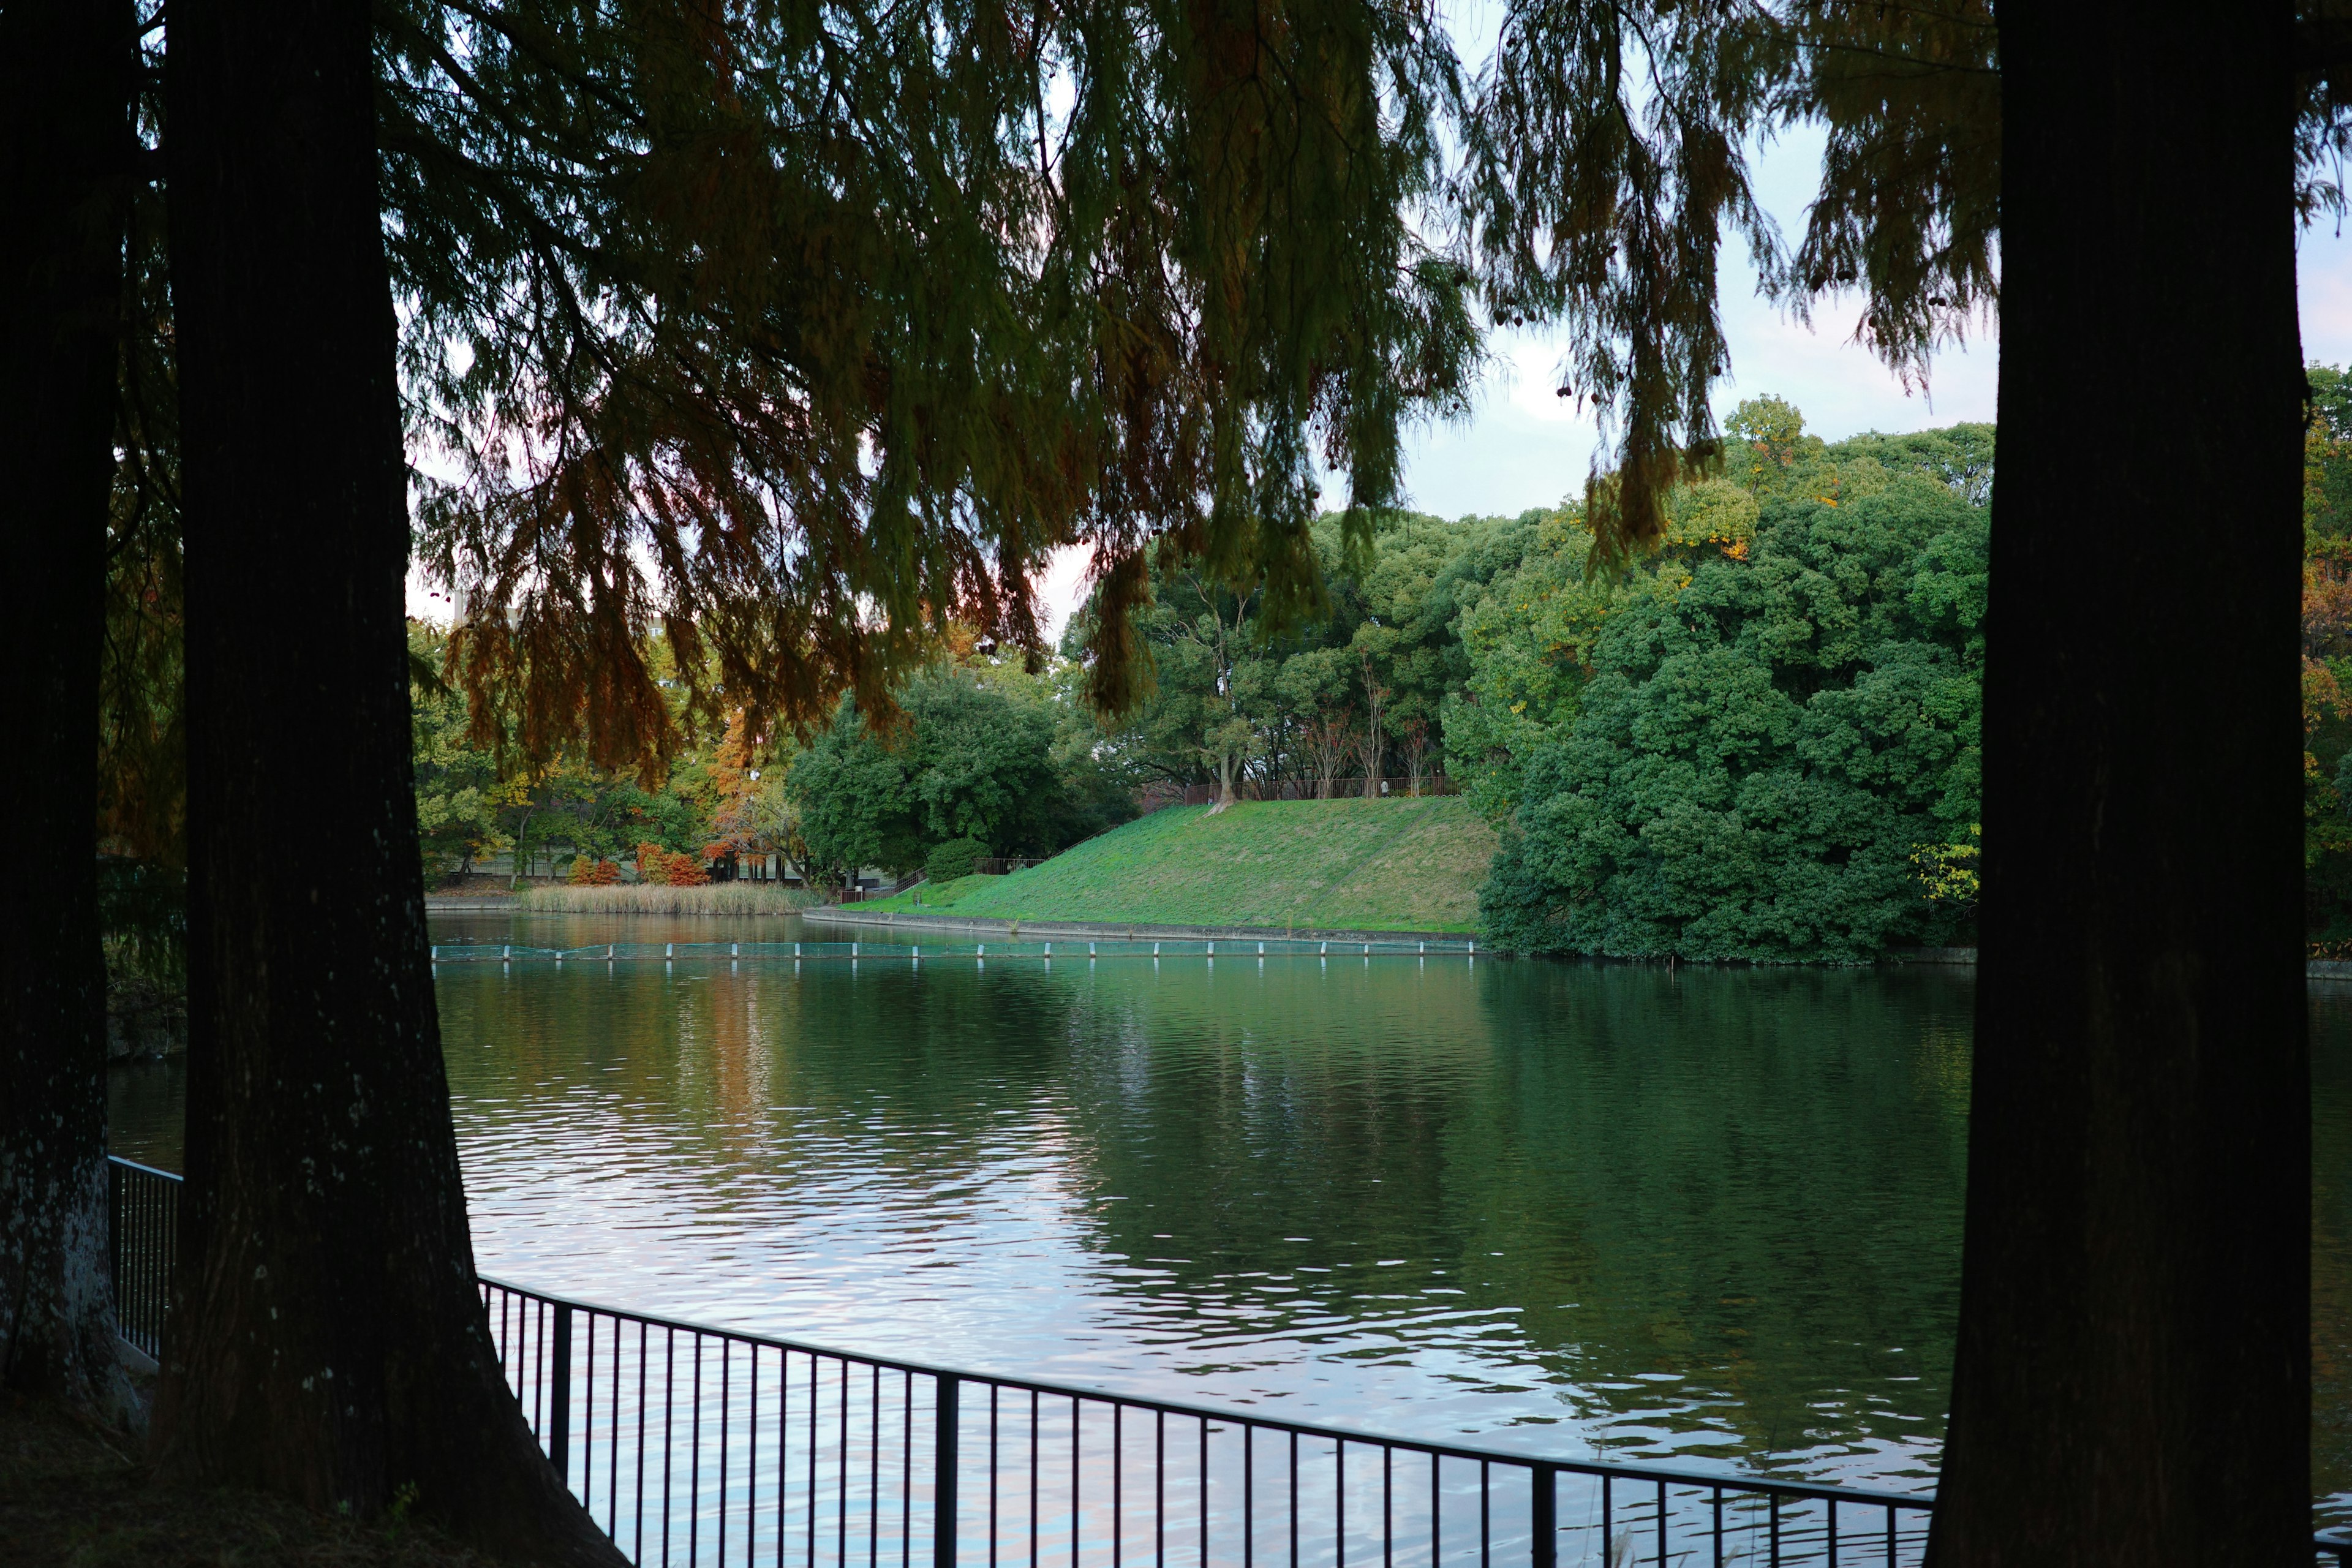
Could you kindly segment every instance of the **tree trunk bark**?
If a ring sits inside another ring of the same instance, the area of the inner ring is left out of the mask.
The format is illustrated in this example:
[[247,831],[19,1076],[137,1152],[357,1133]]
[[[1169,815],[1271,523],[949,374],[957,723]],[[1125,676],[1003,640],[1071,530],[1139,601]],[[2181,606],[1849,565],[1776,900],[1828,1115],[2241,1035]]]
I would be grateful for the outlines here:
[[404,596],[408,536],[394,373],[394,326],[377,202],[369,6],[361,0],[174,0],[167,72],[172,250],[183,414],[191,877],[191,1053],[182,1258],[155,1426],[158,1467],[179,1480],[253,1486],[366,1518],[411,1488],[419,1510],[496,1552],[529,1561],[620,1562],[543,1459],[500,1375],[477,1287],[428,964],[412,787]]
[[2294,263],[2290,6],[2107,4],[2003,6],[2003,342],[1985,707],[1983,908],[1963,1281],[1953,1403],[1929,1560],[1937,1564],[2272,1564],[2309,1560],[2309,1121],[2300,921],[2298,660],[2300,374]]
[[0,475],[6,476],[8,613],[0,618],[0,662],[8,670],[5,732],[16,757],[0,774],[0,819],[8,823],[16,852],[0,892],[0,1386],[56,1396],[121,1426],[133,1423],[138,1407],[116,1354],[107,1206],[104,986],[96,876],[97,750],[105,554],[136,43],[128,5],[32,0],[0,8]]

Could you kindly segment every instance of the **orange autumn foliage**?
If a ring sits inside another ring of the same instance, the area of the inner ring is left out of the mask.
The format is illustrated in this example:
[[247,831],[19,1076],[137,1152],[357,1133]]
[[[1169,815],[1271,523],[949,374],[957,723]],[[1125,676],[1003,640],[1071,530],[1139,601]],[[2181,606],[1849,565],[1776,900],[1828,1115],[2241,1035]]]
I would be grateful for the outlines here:
[[685,854],[670,851],[656,844],[646,842],[636,846],[636,860],[641,881],[650,884],[679,887],[706,885],[709,881],[708,872],[701,861]]

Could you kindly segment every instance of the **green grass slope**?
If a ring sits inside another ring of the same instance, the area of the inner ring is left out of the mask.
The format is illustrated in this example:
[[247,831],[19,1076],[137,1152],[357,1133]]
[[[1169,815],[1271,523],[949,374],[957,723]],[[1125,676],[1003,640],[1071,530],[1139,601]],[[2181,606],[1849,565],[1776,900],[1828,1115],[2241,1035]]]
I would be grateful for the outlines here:
[[[921,910],[977,918],[1466,932],[1478,931],[1476,894],[1497,845],[1494,832],[1463,798],[1243,802],[1213,816],[1205,806],[1164,809],[1094,838],[1038,867],[1003,877],[976,877],[922,890]],[[862,907],[879,910],[917,910],[912,893]]]

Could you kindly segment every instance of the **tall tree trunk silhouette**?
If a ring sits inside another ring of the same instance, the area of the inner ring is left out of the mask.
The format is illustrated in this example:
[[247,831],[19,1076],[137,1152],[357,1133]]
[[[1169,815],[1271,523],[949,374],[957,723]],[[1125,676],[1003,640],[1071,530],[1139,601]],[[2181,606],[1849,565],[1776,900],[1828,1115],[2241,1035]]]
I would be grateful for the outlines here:
[[0,657],[9,672],[5,731],[17,757],[0,775],[0,805],[17,848],[0,896],[0,1386],[49,1394],[121,1422],[132,1414],[128,1381],[115,1356],[106,1203],[104,981],[96,881],[97,737],[116,366],[136,57],[130,7],[65,0],[14,0],[0,10],[0,474],[5,474],[9,614],[0,619]]
[[412,783],[404,600],[408,531],[395,383],[394,323],[377,206],[370,8],[360,0],[174,0],[166,84],[172,237],[183,418],[189,731],[191,1051],[183,1254],[156,1416],[155,1451],[163,1472],[191,1481],[252,1485],[365,1517],[412,1488],[420,1510],[499,1552],[532,1561],[619,1562],[541,1456],[500,1375],[477,1288],[428,964]]
[[2309,1101],[2301,949],[2298,673],[2300,363],[2294,251],[2292,6],[2108,4],[2002,6],[2004,313],[1986,684],[1982,925],[1963,1284],[1954,1398],[1930,1560],[1939,1564],[2255,1564],[2309,1556]]

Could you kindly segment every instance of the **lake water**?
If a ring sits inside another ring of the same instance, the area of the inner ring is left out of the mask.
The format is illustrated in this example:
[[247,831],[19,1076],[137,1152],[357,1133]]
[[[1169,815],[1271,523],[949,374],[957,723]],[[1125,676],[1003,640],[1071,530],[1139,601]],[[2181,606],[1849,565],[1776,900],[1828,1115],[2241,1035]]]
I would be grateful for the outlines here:
[[[986,963],[444,964],[438,992],[479,1268],[515,1283],[676,1317],[883,1352],[1403,1433],[1459,1432],[1556,1453],[1679,1460],[1920,1491],[1934,1485],[1957,1306],[1971,994],[1969,971],[1683,970],[1430,957],[1056,960]],[[2317,1428],[2321,1492],[2347,1498],[2352,1459],[2352,986],[2315,988]],[[608,941],[793,940],[799,922],[447,917],[436,939],[572,946]],[[153,1066],[116,1075],[116,1151],[176,1166],[180,1069]]]

